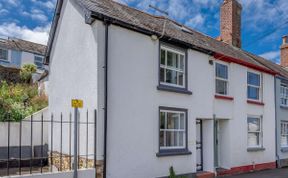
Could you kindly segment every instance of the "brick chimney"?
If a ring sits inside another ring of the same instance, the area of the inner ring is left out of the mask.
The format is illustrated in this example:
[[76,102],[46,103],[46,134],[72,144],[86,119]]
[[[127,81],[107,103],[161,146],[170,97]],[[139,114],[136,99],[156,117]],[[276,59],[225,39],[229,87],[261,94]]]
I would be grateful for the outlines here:
[[288,68],[288,35],[286,35],[282,37],[283,43],[282,41],[281,50],[281,66],[287,68]]
[[224,0],[222,5],[221,8],[220,31],[221,35],[218,39],[239,48],[241,48],[241,17],[242,7],[240,3],[236,0]]

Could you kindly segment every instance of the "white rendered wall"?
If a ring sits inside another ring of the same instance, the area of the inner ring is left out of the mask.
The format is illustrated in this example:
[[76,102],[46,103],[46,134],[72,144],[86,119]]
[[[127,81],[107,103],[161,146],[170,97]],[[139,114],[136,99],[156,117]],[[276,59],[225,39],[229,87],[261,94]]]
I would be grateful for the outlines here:
[[[98,35],[96,24],[91,26],[92,25],[85,24],[84,15],[80,7],[72,0],[64,0],[62,11],[51,54],[49,81],[49,106],[50,112],[54,114],[54,119],[59,121],[61,112],[63,113],[63,120],[69,120],[69,113],[72,112],[72,119],[75,117],[71,105],[71,99],[82,99],[84,102],[84,108],[80,109],[81,122],[86,122],[86,111],[89,110],[89,122],[94,122],[94,110],[97,109],[97,91],[98,93],[97,84],[98,80],[97,75],[98,68],[97,63],[98,59],[97,52],[98,46],[97,41]],[[102,123],[101,118],[98,121],[98,134],[98,159],[103,159],[103,144]],[[80,154],[86,154],[86,125],[82,125],[80,128]],[[88,138],[89,146],[89,154],[94,154],[94,125],[90,125],[89,128]],[[60,125],[54,127],[55,132],[54,145],[54,151],[60,151],[60,142],[55,140],[55,139],[59,139],[60,131]],[[63,131],[63,138],[70,138],[69,137],[69,126],[64,124]],[[63,152],[67,154],[69,149],[69,140],[65,139],[63,145]],[[73,136],[72,138],[72,147],[73,145]],[[71,133],[74,133],[73,128]]]
[[[33,122],[32,126],[33,132],[32,136],[33,140],[32,146],[37,146],[41,145],[41,132],[42,134],[41,125],[41,118],[43,113],[43,120],[49,120],[50,118],[48,112],[48,108],[46,108],[34,114],[33,115]],[[29,116],[22,121],[21,143],[21,146],[30,146],[31,144],[31,117]],[[20,123],[18,122],[10,122],[10,146],[20,146],[19,138],[20,136],[19,130],[20,128]],[[4,123],[0,123],[0,128],[1,132],[0,139],[0,147],[8,147],[8,123],[6,122],[2,122]],[[44,121],[43,126],[43,144],[48,144],[48,123]]]
[[[247,104],[247,71],[252,71],[254,70],[235,64],[229,64],[229,73],[230,96],[234,97],[233,101],[215,99],[214,105],[216,118],[223,119],[229,119],[228,122],[229,131],[225,128],[221,128],[227,131],[224,137],[230,140],[221,145],[223,154],[222,167],[229,168],[254,164],[266,163],[275,161],[275,118],[274,85],[274,76],[262,72],[263,84],[263,100],[264,106],[262,106],[251,104]],[[247,115],[256,116],[263,116],[263,143],[264,151],[250,152],[247,151]]]
[[[122,177],[131,178],[138,177],[136,178],[158,177],[168,175],[169,167],[173,166],[175,170],[178,174],[191,173],[196,172],[196,118],[212,118],[212,104],[214,96],[210,85],[212,78],[213,66],[209,65],[207,55],[191,50],[188,51],[188,89],[192,91],[194,95],[179,94],[157,90],[158,80],[158,54],[159,45],[158,41],[152,41],[150,37],[121,28],[113,26],[109,26],[109,68],[108,72],[109,76],[108,81],[108,135],[107,176],[110,178]],[[160,158],[155,155],[158,151],[159,113],[159,106],[164,106],[182,108],[188,109],[188,147],[193,155],[163,157]],[[201,70],[204,68],[208,70]]]

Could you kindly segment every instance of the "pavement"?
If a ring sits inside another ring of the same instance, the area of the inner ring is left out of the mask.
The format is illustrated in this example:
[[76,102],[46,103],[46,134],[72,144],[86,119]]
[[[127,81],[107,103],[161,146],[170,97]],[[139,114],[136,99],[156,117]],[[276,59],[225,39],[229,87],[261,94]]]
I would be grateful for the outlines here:
[[288,178],[288,168],[283,168],[281,169],[277,169],[262,171],[250,173],[238,175],[230,176],[226,176],[216,177],[219,178]]

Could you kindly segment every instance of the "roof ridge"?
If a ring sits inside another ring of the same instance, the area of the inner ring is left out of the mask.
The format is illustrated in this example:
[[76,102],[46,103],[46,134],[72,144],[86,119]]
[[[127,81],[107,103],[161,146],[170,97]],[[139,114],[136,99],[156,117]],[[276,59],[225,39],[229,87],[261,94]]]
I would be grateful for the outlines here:
[[[151,14],[139,9],[129,6],[113,0],[106,0],[111,2],[117,4],[123,7],[133,9],[139,12],[150,16],[153,17],[165,19],[167,17],[155,15]],[[94,1],[96,0],[91,0]]]
[[[229,46],[229,45],[233,47],[234,47],[234,46],[227,43],[223,41],[218,40],[210,36],[209,35],[202,32],[196,30],[191,27],[188,26],[184,24],[182,24],[179,22],[178,22],[175,20],[168,17],[167,19],[167,17],[154,15],[139,9],[132,7],[128,5],[123,4],[114,0],[105,0],[119,5],[123,7],[132,9],[142,13],[149,16],[157,18],[165,19],[165,18],[173,23],[174,23],[179,26],[184,27],[194,32],[195,33],[197,33],[204,36],[217,42],[217,43],[221,43],[225,45],[225,46]],[[91,0],[89,1],[94,1],[95,3],[95,0]],[[240,47],[239,49],[241,49]]]
[[8,39],[9,40],[16,42],[18,41],[15,41],[15,39],[21,41],[31,43],[36,45],[40,45],[44,47],[48,46],[46,45],[45,45],[38,43],[26,40],[15,37]]

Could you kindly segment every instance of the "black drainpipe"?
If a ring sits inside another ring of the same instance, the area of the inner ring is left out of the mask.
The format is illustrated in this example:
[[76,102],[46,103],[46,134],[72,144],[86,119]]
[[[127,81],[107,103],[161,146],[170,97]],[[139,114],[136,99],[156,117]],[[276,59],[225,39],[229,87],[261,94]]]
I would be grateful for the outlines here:
[[104,156],[103,174],[103,178],[106,178],[107,166],[107,158],[106,160],[107,152],[107,129],[108,121],[107,123],[108,107],[108,46],[109,28],[110,23],[108,20],[104,19],[105,31],[105,66],[103,67],[105,71],[104,78],[104,108],[105,106],[104,111]]

